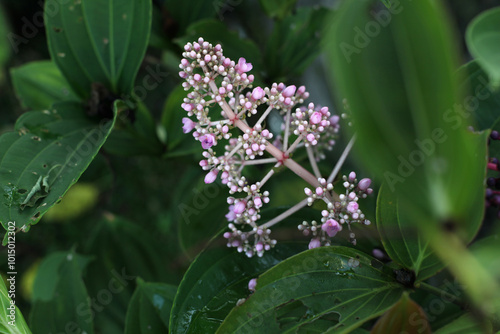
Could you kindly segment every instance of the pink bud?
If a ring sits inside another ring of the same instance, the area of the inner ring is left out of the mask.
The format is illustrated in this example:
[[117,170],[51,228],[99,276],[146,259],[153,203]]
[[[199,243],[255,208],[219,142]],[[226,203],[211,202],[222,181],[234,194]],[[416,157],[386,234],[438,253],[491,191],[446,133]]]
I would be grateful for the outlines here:
[[239,202],[234,205],[234,212],[235,214],[239,214],[243,213],[246,207],[246,201],[242,200],[239,201]]
[[255,250],[258,252],[261,252],[264,248],[264,246],[262,242],[258,242],[255,246]]
[[307,135],[306,138],[308,141],[312,143],[313,141],[314,143],[315,138],[314,134],[311,133]]
[[251,291],[255,291],[257,283],[257,279],[255,278],[254,278],[250,280],[248,284],[248,289]]
[[264,129],[261,133],[261,135],[265,138],[267,138],[269,136],[270,132],[266,129]]
[[255,100],[260,100],[264,95],[265,94],[264,90],[260,87],[257,87],[253,89],[251,96],[252,100],[257,101]]
[[223,235],[224,238],[228,239],[233,235],[229,232],[225,232]]
[[315,238],[316,239],[312,239],[309,244],[308,248],[310,249],[317,248],[321,246],[321,243],[319,239]]
[[311,115],[310,120],[311,124],[319,124],[321,122],[322,118],[322,114],[319,112],[315,112]]
[[183,131],[184,133],[188,133],[192,131],[195,128],[196,124],[195,122],[194,122],[190,119],[186,117],[185,117],[183,118],[182,119],[183,127]]
[[287,87],[283,90],[282,95],[285,97],[290,97],[294,95],[296,91],[296,86],[294,85],[292,85]]
[[350,172],[349,177],[349,181],[351,181],[351,182],[355,180],[356,178],[356,173],[354,172]]
[[212,169],[205,177],[204,182],[207,184],[213,183],[216,179],[219,171],[216,169]]
[[324,195],[323,194],[324,192],[322,188],[321,187],[317,187],[315,191],[318,196]]
[[200,166],[203,167],[207,166],[208,164],[208,160],[201,160],[199,163]]
[[363,178],[365,179],[360,180],[358,184],[358,188],[363,191],[368,189],[371,184],[371,179],[367,178]]
[[260,197],[256,197],[254,200],[254,204],[256,208],[258,208],[262,207],[262,201]]
[[356,202],[352,201],[348,203],[347,208],[346,208],[348,212],[353,213],[354,213],[358,210],[359,206],[360,205]]
[[184,103],[180,106],[186,111],[189,112],[193,110],[193,104]]
[[259,145],[257,143],[253,143],[251,146],[252,150],[254,151],[258,151],[259,149]]

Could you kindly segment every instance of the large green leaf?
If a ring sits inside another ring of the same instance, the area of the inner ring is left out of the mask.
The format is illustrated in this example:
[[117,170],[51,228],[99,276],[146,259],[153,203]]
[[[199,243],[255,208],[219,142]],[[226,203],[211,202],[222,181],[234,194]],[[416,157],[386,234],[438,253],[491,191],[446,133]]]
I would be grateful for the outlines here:
[[347,333],[360,326],[368,320],[377,317],[399,300],[404,288],[397,283],[391,270],[387,270],[375,259],[354,249],[340,246],[332,247],[322,247],[306,251],[281,262],[260,276],[257,281],[257,290],[241,305],[234,308],[218,330],[218,333],[267,333],[271,332],[290,333]]
[[49,48],[52,58],[77,94],[82,97],[89,97],[92,83],[101,83],[112,92],[118,94],[128,94],[132,89],[137,72],[145,53],[149,37],[152,11],[151,0],[115,0],[104,2],[97,0],[84,0],[75,2],[69,1],[59,4],[55,11],[51,2],[46,2],[45,9],[45,21],[48,38]]
[[266,69],[268,76],[274,80],[279,80],[292,75],[300,75],[320,53],[320,42],[322,37],[322,30],[330,12],[327,8],[320,8],[314,9],[310,7],[298,8],[295,14],[287,17],[281,21],[275,23],[273,30],[266,45],[265,60]]
[[169,329],[171,333],[211,333],[215,331],[229,312],[236,304],[239,299],[244,298],[248,295],[247,285],[250,280],[276,264],[303,249],[304,245],[280,243],[272,250],[265,253],[263,257],[254,257],[250,259],[245,258],[243,254],[237,253],[234,249],[224,248],[212,248],[201,253],[190,266],[179,286],[172,310]]
[[[50,255],[43,260],[38,270],[34,285],[33,307],[30,316],[30,323],[35,333],[55,333],[75,331],[79,329],[89,334],[94,333],[93,326],[93,320],[95,309],[93,309],[82,278],[82,273],[91,258],[77,254],[73,251],[67,252],[57,252]],[[109,291],[104,289],[101,295],[96,298],[107,298]]]
[[390,191],[386,184],[380,188],[377,201],[377,228],[380,234],[382,242],[387,253],[391,259],[402,266],[415,272],[417,280],[423,280],[433,275],[444,266],[434,253],[429,242],[416,227],[404,221],[404,217],[400,217],[397,194]]
[[476,60],[474,60],[460,67],[459,72],[460,77],[464,78],[464,82],[461,85],[466,97],[463,105],[457,104],[454,108],[459,113],[449,113],[451,117],[450,119],[454,124],[461,125],[463,121],[463,118],[468,119],[472,115],[474,120],[471,122],[476,130],[480,130],[491,129],[495,123],[500,117],[500,92],[493,91],[489,82],[489,78],[485,71],[480,66]]
[[[26,230],[33,224],[37,223],[46,211],[60,200],[69,188],[75,183],[91,162],[108,136],[114,124],[114,120],[104,120],[100,122],[88,118],[82,105],[75,103],[68,102],[55,105],[51,110],[29,112],[22,115],[16,123],[16,132],[6,133],[0,137],[0,190],[3,199],[0,208],[0,221],[6,229],[7,222],[14,221],[17,227]],[[119,107],[117,103],[115,109]]]
[[[136,277],[140,276],[149,281],[173,282],[172,271],[168,264],[168,252],[165,247],[155,234],[142,226],[129,221],[121,217],[107,213],[104,218],[98,221],[85,246],[85,253],[96,258],[89,266],[85,278],[85,282],[90,295],[94,296],[98,295],[103,286],[107,286],[113,282],[116,287],[113,293],[113,298],[97,313],[94,321],[97,327],[107,333],[123,333],[125,326],[127,309],[134,291]],[[98,304],[100,308],[103,304]]]
[[[3,279],[0,279],[0,308],[1,306],[0,315],[0,332],[4,334],[32,334],[26,323],[22,314],[11,298],[11,292],[9,288],[9,292]],[[13,287],[15,292],[15,276],[14,279],[14,286]],[[8,280],[11,277],[7,277]],[[9,283],[12,281],[8,281]]]
[[466,31],[466,40],[468,48],[471,53],[477,60],[490,77],[492,86],[499,90],[500,86],[500,6],[489,10],[482,13],[471,22]]
[[159,283],[146,283],[142,280],[138,280],[138,286],[132,298],[127,312],[127,316],[125,334],[160,333],[167,333],[170,314],[177,287],[170,285]]
[[[438,1],[426,0],[415,2],[408,0],[395,2],[388,10],[377,1],[361,0],[344,2],[329,29],[327,51],[340,98],[346,98],[352,112],[352,120],[358,135],[357,149],[366,165],[374,174],[383,176],[390,190],[399,192],[399,212],[405,212],[407,223],[418,227],[442,261],[448,263],[452,271],[462,283],[475,288],[466,290],[478,307],[489,313],[499,306],[489,291],[497,289],[497,284],[471,256],[464,245],[479,227],[483,214],[484,198],[484,179],[486,167],[486,133],[474,134],[467,130],[468,120],[453,109],[454,105],[468,103],[459,95],[455,41],[442,4]],[[464,118],[460,124],[453,123],[453,117]]]
[[79,101],[79,99],[72,90],[68,83],[54,63],[50,61],[39,61],[29,63],[20,67],[11,69],[12,82],[17,95],[24,107],[33,110],[49,109],[54,103],[66,101]]

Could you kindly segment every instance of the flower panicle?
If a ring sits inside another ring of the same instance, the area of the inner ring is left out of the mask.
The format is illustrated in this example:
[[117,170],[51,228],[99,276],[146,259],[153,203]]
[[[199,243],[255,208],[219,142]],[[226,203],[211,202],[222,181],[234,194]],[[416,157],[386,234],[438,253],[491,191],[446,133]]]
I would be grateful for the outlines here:
[[[201,144],[203,158],[199,163],[201,168],[206,171],[205,183],[213,183],[219,178],[228,188],[228,199],[229,211],[227,215],[229,231],[224,234],[228,245],[249,256],[261,256],[275,245],[277,241],[270,237],[270,227],[287,216],[282,216],[260,225],[261,210],[270,200],[269,192],[262,188],[274,173],[276,167],[286,165],[312,185],[320,185],[309,171],[292,161],[291,156],[297,149],[306,148],[314,170],[318,171],[316,162],[325,158],[324,151],[332,149],[339,132],[339,116],[332,114],[328,107],[316,106],[312,103],[304,104],[309,95],[304,86],[286,85],[282,83],[274,83],[269,87],[253,86],[255,78],[251,72],[254,66],[243,57],[235,61],[224,56],[222,46],[212,44],[201,38],[185,45],[180,64],[179,76],[184,79],[183,86],[187,93],[181,105],[188,116],[182,119],[183,133],[190,133]],[[357,200],[347,200],[333,201],[333,193],[325,194],[322,198],[330,203],[329,213],[318,233],[314,232],[311,226],[301,225],[303,233],[309,233],[322,244],[327,244],[321,236],[333,237],[348,220],[340,214],[349,216],[348,224],[360,221],[364,217],[357,207]],[[250,165],[271,165],[264,177],[257,182],[247,180],[245,172]],[[265,126],[267,117],[272,113],[280,115],[283,121],[280,132],[273,132]],[[356,197],[368,193],[368,186],[361,194],[362,180],[357,184]],[[343,211],[333,214],[339,204]]]

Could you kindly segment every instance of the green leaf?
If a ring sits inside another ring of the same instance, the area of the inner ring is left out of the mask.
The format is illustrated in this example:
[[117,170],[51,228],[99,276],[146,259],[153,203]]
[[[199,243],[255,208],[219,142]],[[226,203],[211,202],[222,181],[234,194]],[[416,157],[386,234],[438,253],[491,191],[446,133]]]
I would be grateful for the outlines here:
[[423,309],[409,297],[408,293],[404,293],[400,300],[380,318],[372,329],[371,334],[400,333],[420,333],[429,334],[431,333],[431,329],[425,313]]
[[296,4],[297,0],[284,0],[274,1],[258,0],[261,6],[267,15],[271,17],[275,17],[281,19],[285,18],[292,11]]
[[378,9],[375,0],[344,1],[329,30],[328,58],[340,98],[346,98],[352,111],[352,120],[358,135],[357,148],[362,160],[374,175],[382,175],[391,191],[398,191],[400,210],[413,226],[417,227],[430,242],[433,249],[462,283],[472,288],[466,291],[478,307],[491,314],[500,307],[490,292],[499,286],[473,259],[465,246],[480,226],[483,215],[484,199],[484,180],[486,168],[486,149],[487,133],[474,134],[466,129],[469,121],[454,108],[455,103],[462,106],[467,102],[459,93],[456,71],[457,65],[455,41],[442,4],[431,0],[415,2],[408,0],[394,2],[390,9]]
[[477,60],[483,69],[487,72],[491,79],[491,84],[497,91],[500,87],[500,61],[499,57],[500,53],[500,7],[497,7],[484,12],[475,18],[469,25],[466,32],[466,40],[468,48],[471,53]]
[[268,77],[274,80],[283,80],[292,76],[300,75],[316,58],[319,54],[321,50],[320,45],[324,25],[327,21],[330,11],[325,8],[320,8],[314,9],[310,7],[298,8],[294,16],[288,16],[283,20],[275,23],[274,28],[267,42],[264,60]]
[[50,61],[39,61],[29,63],[20,67],[11,69],[12,82],[17,95],[24,107],[33,110],[37,110],[48,109],[55,103],[67,101],[79,101],[79,99],[72,90],[68,83],[54,63]]
[[91,162],[108,136],[114,124],[114,120],[99,122],[88,118],[83,107],[79,104],[68,102],[56,104],[52,110],[28,112],[22,115],[16,123],[16,132],[6,133],[0,137],[0,190],[3,200],[0,206],[0,221],[6,229],[7,222],[12,221],[16,222],[16,227],[28,230],[31,225],[37,223],[47,210],[57,203],[71,186],[75,183]]
[[[446,222],[452,222],[453,227],[463,239],[469,239],[469,224],[476,230],[481,222],[482,215],[476,207],[482,207],[483,180],[486,167],[486,134],[474,135],[467,130],[468,121],[454,109],[454,104],[465,104],[467,99],[461,99],[456,79],[453,39],[442,8],[435,2],[428,0],[417,3],[406,0],[388,10],[384,8],[377,12],[371,11],[374,1],[363,0],[354,2],[345,2],[329,32],[330,42],[328,49],[333,74],[341,97],[346,97],[352,112],[352,118],[358,135],[357,148],[361,158],[374,175],[382,175],[391,191],[399,191],[409,216],[423,228],[434,229]],[[379,34],[372,37],[356,27],[370,27],[379,26]],[[376,21],[382,17],[391,22],[384,27]]]
[[392,271],[386,271],[382,264],[373,258],[351,248],[336,246],[332,247],[322,247],[306,251],[281,262],[260,276],[257,281],[257,290],[241,305],[234,308],[218,329],[218,333],[262,333],[277,332],[284,333],[309,332],[346,333],[360,326],[368,320],[377,317],[398,301],[403,291],[403,287],[395,281]]
[[380,234],[384,248],[391,259],[403,267],[414,271],[417,280],[423,280],[433,275],[444,266],[434,253],[429,242],[416,227],[410,224],[401,217],[399,212],[398,197],[396,193],[390,191],[387,185],[384,185],[380,188],[377,200],[377,228]]
[[436,334],[474,334],[493,333],[491,323],[487,322],[487,323],[484,322],[480,323],[476,320],[472,314],[466,313],[460,317],[443,327],[434,332]]
[[209,249],[200,254],[192,263],[179,286],[172,310],[169,329],[171,333],[213,333],[218,327],[229,312],[236,304],[239,299],[244,298],[248,295],[248,282],[264,271],[303,249],[304,245],[280,243],[273,250],[266,252],[262,258],[254,257],[249,259],[232,249],[226,248],[216,248]]
[[206,18],[213,18],[217,12],[225,6],[225,0],[205,1],[207,0],[192,0],[188,2],[187,1],[165,0],[165,7],[177,23],[177,28],[180,33],[184,32],[187,28],[191,24]]
[[22,314],[11,298],[11,292],[8,291],[3,279],[0,279],[0,308],[1,306],[0,315],[0,332],[6,334],[32,334],[26,323]]
[[[479,130],[491,129],[496,122],[500,117],[500,92],[492,91],[488,76],[476,60],[474,60],[460,67],[459,72],[459,76],[465,79],[460,86],[465,94],[464,105],[457,105],[458,112],[468,119],[472,115],[475,122],[470,122],[474,125],[474,129]],[[453,121],[457,123],[462,121],[461,117],[456,117]]]
[[123,93],[128,94],[132,89],[136,75],[145,53],[150,33],[152,4],[150,0],[115,0],[104,3],[98,0],[85,0],[76,2],[65,2],[58,5],[55,11],[50,2],[46,2],[45,9],[45,21],[50,53],[52,58],[77,94],[82,97],[89,97],[92,83],[101,83],[109,90],[117,94]]
[[125,334],[160,333],[164,333],[168,332],[168,324],[171,310],[177,287],[170,285],[158,283],[146,283],[139,279],[137,288],[132,298],[127,312],[127,316]]
[[[82,278],[82,272],[89,262],[90,258],[77,254],[72,251],[67,252],[57,252],[50,255],[43,260],[38,270],[34,285],[34,293],[32,310],[30,316],[30,323],[35,333],[50,333],[71,332],[79,329],[90,334],[94,333],[93,326],[93,317],[94,311],[91,307],[90,300]],[[50,292],[41,292],[47,288]],[[102,290],[108,293],[108,290]]]
[[125,325],[127,309],[134,291],[134,284],[136,277],[140,276],[149,281],[155,280],[172,283],[175,279],[172,274],[172,270],[166,261],[169,257],[165,246],[158,237],[157,233],[153,233],[142,226],[129,221],[121,217],[106,213],[103,219],[99,220],[91,233],[85,246],[85,253],[91,255],[97,259],[89,265],[85,279],[86,285],[91,296],[97,296],[102,288],[111,284],[115,286],[112,296],[114,297],[103,307],[103,303],[97,303],[99,310],[102,306],[101,312],[96,313],[94,321],[97,328],[101,328],[105,332],[104,328],[116,328],[118,333],[123,333]]

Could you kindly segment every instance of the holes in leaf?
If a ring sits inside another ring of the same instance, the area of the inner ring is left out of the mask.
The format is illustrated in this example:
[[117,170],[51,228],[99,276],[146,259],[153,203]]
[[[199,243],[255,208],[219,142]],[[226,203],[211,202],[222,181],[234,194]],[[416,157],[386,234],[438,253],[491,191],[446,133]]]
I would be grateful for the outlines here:
[[452,233],[456,231],[457,227],[457,226],[456,222],[450,219],[446,220],[441,223],[442,228],[447,232],[448,232]]

